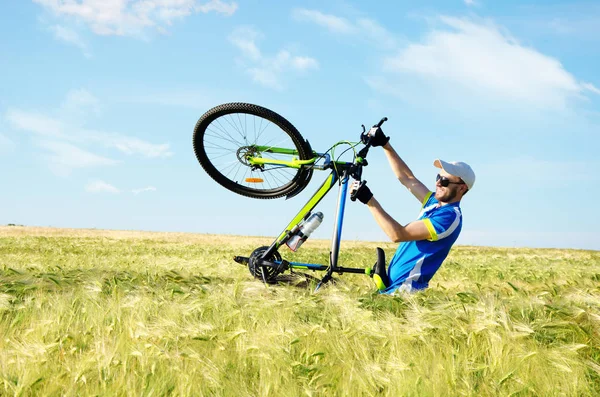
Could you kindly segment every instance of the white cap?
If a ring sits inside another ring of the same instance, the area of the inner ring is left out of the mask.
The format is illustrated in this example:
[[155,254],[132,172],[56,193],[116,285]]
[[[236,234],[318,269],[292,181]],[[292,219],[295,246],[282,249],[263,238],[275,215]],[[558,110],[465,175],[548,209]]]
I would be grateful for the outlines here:
[[449,174],[459,177],[463,180],[469,189],[471,190],[475,182],[475,176],[474,172],[471,167],[467,164],[463,162],[448,162],[438,159],[436,159],[433,164],[436,167],[444,170]]

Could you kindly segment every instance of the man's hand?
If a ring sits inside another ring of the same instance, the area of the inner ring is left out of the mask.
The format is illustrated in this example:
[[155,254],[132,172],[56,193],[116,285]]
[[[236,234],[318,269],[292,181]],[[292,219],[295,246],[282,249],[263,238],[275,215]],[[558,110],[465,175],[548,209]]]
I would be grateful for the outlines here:
[[385,146],[388,142],[390,138],[384,134],[381,128],[379,127],[374,126],[369,130],[368,134],[371,138],[371,146],[377,147],[380,146]]
[[358,181],[354,181],[351,185],[350,189],[351,197],[352,202],[356,199],[366,205],[373,196],[372,192],[370,190],[367,186],[365,181],[362,182]]

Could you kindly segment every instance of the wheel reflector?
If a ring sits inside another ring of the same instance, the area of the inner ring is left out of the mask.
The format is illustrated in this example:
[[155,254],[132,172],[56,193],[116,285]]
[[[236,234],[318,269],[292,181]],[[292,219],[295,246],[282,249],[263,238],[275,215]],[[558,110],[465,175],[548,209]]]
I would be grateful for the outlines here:
[[261,178],[246,178],[245,181],[249,183],[261,183],[265,181]]

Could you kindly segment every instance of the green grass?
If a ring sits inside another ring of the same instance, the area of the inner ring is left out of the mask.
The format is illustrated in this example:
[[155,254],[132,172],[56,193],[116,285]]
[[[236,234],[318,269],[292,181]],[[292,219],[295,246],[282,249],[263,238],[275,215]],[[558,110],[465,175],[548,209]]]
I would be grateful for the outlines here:
[[[439,396],[447,395],[600,396],[600,253],[592,251],[455,247],[426,292],[391,297],[377,295],[368,276],[346,274],[336,277],[337,282],[313,294],[314,283],[292,282],[269,287],[251,278],[247,269],[230,260],[235,255],[248,255],[254,248],[271,242],[268,238],[0,227],[0,395],[201,396],[367,396],[376,395]],[[343,242],[342,266],[370,266],[375,260],[374,243]],[[293,256],[285,248],[281,251],[286,259],[326,262],[328,255],[328,242],[309,241]],[[384,244],[388,258],[396,245]]]

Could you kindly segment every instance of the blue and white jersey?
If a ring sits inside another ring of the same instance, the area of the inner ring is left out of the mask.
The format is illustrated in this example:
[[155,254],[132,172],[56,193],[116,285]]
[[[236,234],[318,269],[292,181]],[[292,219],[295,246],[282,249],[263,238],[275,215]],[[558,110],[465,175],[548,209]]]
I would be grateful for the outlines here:
[[430,280],[446,258],[451,247],[459,236],[462,226],[462,214],[458,202],[440,206],[438,201],[434,196],[433,192],[429,192],[423,201],[423,205],[418,220],[423,220],[429,231],[431,237],[426,240],[404,242],[400,244],[393,257],[388,268],[388,274],[391,285],[382,293],[392,293],[397,290],[409,292],[415,290],[427,288]]

